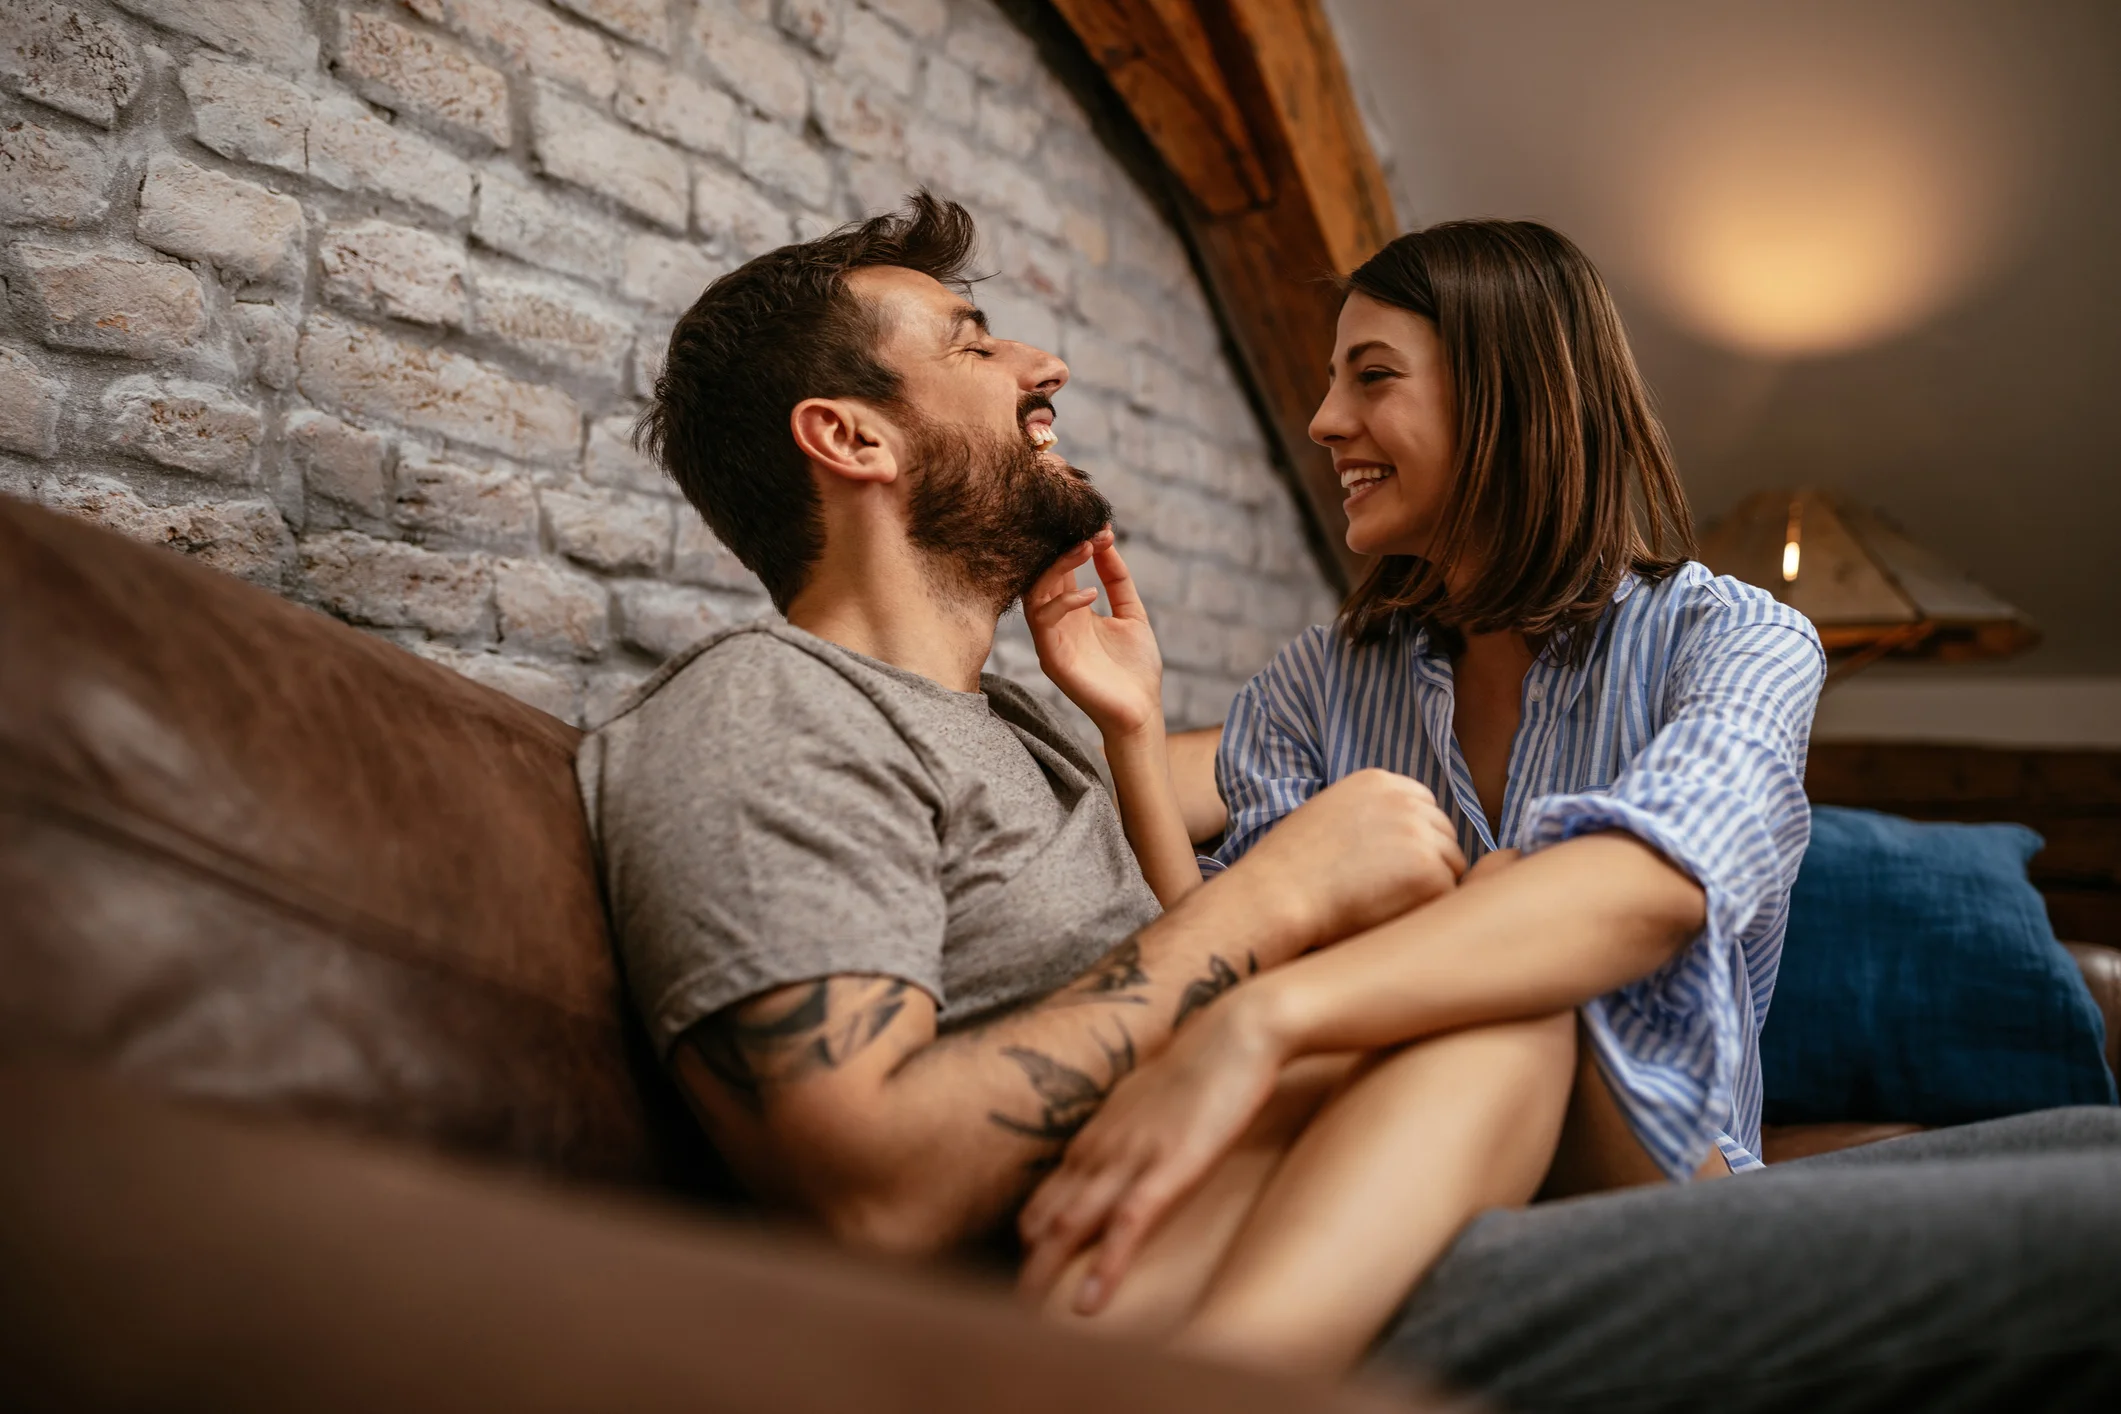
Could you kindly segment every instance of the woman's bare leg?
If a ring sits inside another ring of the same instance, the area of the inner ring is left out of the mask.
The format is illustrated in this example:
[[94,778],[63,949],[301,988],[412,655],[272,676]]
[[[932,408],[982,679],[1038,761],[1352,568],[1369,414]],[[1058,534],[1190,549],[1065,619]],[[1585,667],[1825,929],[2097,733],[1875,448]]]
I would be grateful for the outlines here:
[[1094,1317],[1076,1314],[1072,1302],[1097,1252],[1094,1246],[1069,1262],[1042,1303],[1044,1315],[1064,1323],[1156,1340],[1173,1333],[1192,1311],[1269,1178],[1300,1133],[1355,1071],[1358,1056],[1309,1056],[1287,1067],[1275,1094],[1240,1141],[1153,1233],[1109,1301]]
[[1266,1181],[1193,1313],[1176,1335],[1179,1347],[1236,1362],[1337,1372],[1351,1365],[1466,1222],[1488,1207],[1523,1205],[1536,1193],[1554,1153],[1575,1073],[1575,1020],[1568,1015],[1476,1028],[1428,1039],[1376,1059],[1313,1119]]

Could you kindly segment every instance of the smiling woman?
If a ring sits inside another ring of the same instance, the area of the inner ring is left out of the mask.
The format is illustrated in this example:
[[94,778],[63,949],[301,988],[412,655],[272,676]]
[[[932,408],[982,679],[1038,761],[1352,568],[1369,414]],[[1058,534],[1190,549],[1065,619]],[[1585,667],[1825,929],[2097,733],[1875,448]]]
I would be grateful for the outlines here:
[[1240,868],[1283,847],[1305,810],[1352,786],[1414,792],[1453,876],[1405,911],[1256,976],[1226,968],[1201,979],[1170,1049],[1118,1081],[1022,1214],[1026,1285],[1073,1314],[1158,1333],[1227,1359],[1328,1368],[1350,1362],[1472,1214],[1547,1196],[1759,1168],[1759,1042],[1808,821],[1801,783],[1807,736],[1824,666],[1816,635],[1794,609],[1692,562],[1686,503],[1603,282],[1572,242],[1535,223],[1467,220],[1400,236],[1350,277],[1331,356],[1332,385],[1310,425],[1345,487],[1348,546],[1379,559],[1334,626],[1307,630],[1237,696],[1215,766],[1229,824],[1215,864]]

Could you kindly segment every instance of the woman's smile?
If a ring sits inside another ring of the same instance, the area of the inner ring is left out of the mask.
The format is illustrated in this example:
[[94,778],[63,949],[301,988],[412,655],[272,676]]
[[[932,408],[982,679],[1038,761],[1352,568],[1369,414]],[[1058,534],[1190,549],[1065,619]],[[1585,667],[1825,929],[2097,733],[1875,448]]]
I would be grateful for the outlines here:
[[1368,461],[1349,460],[1336,462],[1336,473],[1345,493],[1344,510],[1366,499],[1380,486],[1395,475],[1396,468],[1387,464]]

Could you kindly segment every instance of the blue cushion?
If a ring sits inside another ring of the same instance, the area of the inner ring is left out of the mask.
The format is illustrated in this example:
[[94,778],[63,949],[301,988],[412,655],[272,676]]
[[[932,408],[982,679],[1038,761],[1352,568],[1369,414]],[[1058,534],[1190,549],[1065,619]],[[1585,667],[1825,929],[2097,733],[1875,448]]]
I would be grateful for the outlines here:
[[2041,897],[2027,879],[2027,863],[2045,841],[2022,825],[1920,823],[1874,812],[1822,806],[1814,808],[1811,842],[1795,887],[1785,953],[1762,1041],[1766,1123],[1868,1120],[1955,1124],[2055,1106],[2115,1103],[2115,1080],[2103,1061],[2103,1020],[2074,961],[2053,935]]

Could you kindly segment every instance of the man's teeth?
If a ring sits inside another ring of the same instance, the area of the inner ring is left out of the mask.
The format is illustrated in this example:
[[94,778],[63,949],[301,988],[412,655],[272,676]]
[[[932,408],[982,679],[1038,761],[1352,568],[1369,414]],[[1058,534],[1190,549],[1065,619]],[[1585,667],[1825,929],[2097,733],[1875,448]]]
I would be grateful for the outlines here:
[[1049,423],[1030,424],[1027,429],[1027,436],[1034,449],[1045,450],[1057,444],[1057,435]]
[[1351,490],[1374,481],[1380,480],[1393,474],[1391,469],[1378,467],[1349,468],[1340,475],[1340,483],[1344,490]]

